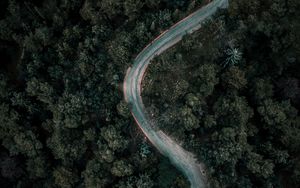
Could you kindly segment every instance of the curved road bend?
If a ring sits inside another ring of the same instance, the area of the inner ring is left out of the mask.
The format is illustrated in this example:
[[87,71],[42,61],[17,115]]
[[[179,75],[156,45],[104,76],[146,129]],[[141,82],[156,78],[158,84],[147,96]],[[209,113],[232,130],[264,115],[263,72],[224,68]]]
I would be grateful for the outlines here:
[[192,188],[203,188],[208,186],[205,174],[201,164],[197,162],[197,161],[193,154],[185,150],[177,143],[164,133],[163,131],[154,129],[150,122],[150,118],[146,114],[144,105],[141,96],[141,83],[145,72],[150,62],[153,58],[180,41],[185,34],[190,33],[200,28],[202,23],[209,18],[220,8],[228,8],[228,0],[215,0],[208,4],[171,27],[171,28],[163,33],[159,36],[147,46],[143,50],[136,58],[132,67],[128,69],[124,82],[123,87],[125,100],[131,105],[131,112],[137,123],[145,135],[162,154],[169,158],[172,163],[180,170],[182,171],[189,180]]

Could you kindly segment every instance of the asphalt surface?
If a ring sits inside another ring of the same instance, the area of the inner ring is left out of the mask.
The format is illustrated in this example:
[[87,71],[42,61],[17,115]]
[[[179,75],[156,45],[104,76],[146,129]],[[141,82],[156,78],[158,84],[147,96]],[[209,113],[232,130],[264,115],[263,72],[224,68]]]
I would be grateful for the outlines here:
[[128,69],[124,82],[123,87],[125,100],[129,103],[130,109],[133,116],[139,126],[145,135],[154,146],[164,155],[169,158],[173,165],[183,172],[190,182],[192,188],[203,188],[209,186],[203,165],[204,165],[197,161],[193,154],[187,151],[162,131],[154,128],[156,126],[151,123],[149,115],[145,113],[145,108],[141,96],[141,84],[146,70],[151,60],[156,56],[160,54],[181,40],[184,35],[191,33],[199,29],[204,22],[208,19],[220,8],[228,8],[228,0],[215,0],[200,9],[182,20],[160,35],[147,46],[143,50],[135,59],[132,67]]

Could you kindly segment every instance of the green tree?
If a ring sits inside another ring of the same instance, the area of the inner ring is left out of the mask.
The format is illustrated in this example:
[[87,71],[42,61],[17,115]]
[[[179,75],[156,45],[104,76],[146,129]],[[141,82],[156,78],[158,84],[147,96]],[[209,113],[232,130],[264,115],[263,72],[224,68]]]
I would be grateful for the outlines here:
[[205,64],[201,65],[194,76],[196,76],[196,83],[194,89],[195,93],[201,92],[200,93],[203,97],[204,98],[212,94],[214,90],[215,85],[218,84],[219,80],[217,77],[217,69],[215,65],[213,64]]
[[284,101],[280,103],[278,102],[273,101],[270,99],[266,99],[268,100],[265,100],[262,106],[258,107],[258,109],[257,109],[259,113],[262,117],[263,121],[269,126],[283,125],[289,123],[289,124],[292,123],[288,120],[291,118],[295,118],[295,117],[297,114],[297,110],[293,107],[291,106],[289,101]]
[[259,103],[265,99],[271,98],[273,95],[273,86],[270,81],[271,80],[267,79],[257,78],[259,79],[255,79],[253,83],[254,83],[254,85],[252,89],[251,88],[253,95],[254,93],[254,98],[257,103]]
[[42,144],[37,138],[35,134],[31,131],[25,131],[14,135],[13,139],[16,146],[19,152],[26,155],[30,157],[34,157],[34,156],[38,155],[39,150],[42,149],[43,145]]
[[108,144],[108,145],[113,151],[118,150],[123,150],[127,147],[128,143],[128,141],[122,136],[121,135],[120,131],[118,131],[112,124],[111,126],[103,127],[101,129],[101,135],[105,140]]
[[228,98],[221,96],[214,105],[213,108],[214,108],[215,114],[218,120],[218,125],[220,122],[220,124],[229,126],[238,127],[246,124],[248,121],[253,115],[253,110],[249,106],[245,98],[243,97],[238,97],[236,96],[232,98]]
[[114,162],[112,167],[111,169],[111,173],[115,176],[120,177],[129,176],[133,174],[133,169],[132,165],[127,162],[123,160],[119,160],[115,162]]
[[83,177],[84,181],[83,185],[86,187],[97,188],[99,187],[100,188],[106,187],[110,181],[109,180],[108,172],[105,169],[102,163],[100,163],[97,159],[93,159],[87,162],[86,169],[82,172],[81,176]]
[[254,174],[258,177],[268,178],[274,175],[273,172],[274,174],[273,168],[274,170],[274,164],[269,160],[263,160],[263,158],[261,155],[251,152],[247,154],[247,167],[250,172]]
[[78,127],[83,125],[89,121],[89,118],[87,114],[86,108],[87,104],[87,100],[82,92],[80,93],[73,94],[69,93],[63,93],[63,96],[58,99],[58,104],[54,107],[52,109],[55,123],[56,122],[61,122],[64,127],[69,128],[78,128]]
[[194,129],[198,129],[196,128],[200,127],[199,121],[197,117],[192,113],[192,109],[188,108],[190,107],[184,106],[181,110],[181,116],[182,120],[181,120],[186,130],[190,131]]
[[[83,155],[86,152],[87,146],[84,139],[79,130],[71,130],[63,128],[57,128],[57,130],[54,130],[51,136],[47,140],[47,147],[51,149],[52,153],[56,159],[60,159],[66,162],[79,160]],[[62,126],[60,125],[55,125],[58,126]]]
[[129,63],[130,53],[132,48],[133,48],[131,40],[131,36],[130,33],[124,32],[125,31],[118,33],[118,34],[115,39],[107,43],[106,46],[109,54],[111,58],[116,65],[124,65],[128,63]]
[[211,115],[206,115],[203,119],[203,124],[205,128],[212,128],[216,126],[217,124],[217,122],[215,116]]
[[154,187],[155,183],[150,177],[148,174],[141,174],[138,179],[136,183],[136,187],[139,188],[150,188]]
[[246,86],[247,82],[244,71],[240,70],[238,67],[234,66],[232,67],[230,67],[228,71],[225,72],[222,76],[222,82],[224,87],[233,90],[238,90],[242,89]]
[[134,19],[139,15],[142,8],[144,4],[144,2],[140,0],[126,0],[124,3],[124,8],[125,12],[124,10],[125,16],[126,14],[129,18],[129,20],[133,20]]
[[27,82],[27,86],[26,90],[29,95],[37,97],[40,101],[45,103],[49,105],[52,105],[54,102],[54,97],[55,95],[54,88],[46,82],[39,81],[38,79],[34,78]]
[[119,14],[123,13],[122,12],[123,1],[119,0],[112,1],[110,0],[104,0],[100,2],[99,1],[100,8],[101,6],[101,11],[103,11],[103,13],[104,13],[111,19],[118,15]]
[[127,118],[130,116],[130,110],[127,103],[123,100],[117,105],[117,109],[119,113],[119,114]]
[[115,159],[114,152],[113,150],[109,148],[107,144],[104,144],[99,141],[97,142],[98,148],[99,149],[95,152],[97,157],[98,158],[103,159],[105,161],[109,163],[113,162]]
[[78,181],[78,176],[74,169],[72,170],[68,168],[61,166],[63,167],[59,167],[54,170],[53,173],[54,180],[57,186],[59,187],[66,188],[70,188],[75,186],[75,185]]
[[37,157],[31,158],[26,162],[27,168],[27,170],[30,174],[30,178],[35,179],[42,178],[46,178],[49,172],[49,164],[44,156],[39,156]]

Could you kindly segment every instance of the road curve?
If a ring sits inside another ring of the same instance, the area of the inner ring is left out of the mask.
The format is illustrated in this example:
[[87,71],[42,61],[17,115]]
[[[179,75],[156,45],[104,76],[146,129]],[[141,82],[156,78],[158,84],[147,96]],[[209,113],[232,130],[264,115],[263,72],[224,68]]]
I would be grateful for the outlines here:
[[141,96],[141,84],[145,72],[151,60],[156,56],[160,54],[181,40],[183,36],[200,28],[204,21],[211,17],[219,8],[228,8],[228,0],[215,0],[182,20],[160,35],[147,46],[143,50],[135,59],[132,68],[129,68],[125,77],[123,85],[124,96],[126,101],[129,105],[132,114],[137,123],[145,135],[156,148],[164,155],[169,158],[172,163],[180,170],[183,172],[190,182],[192,188],[201,188],[208,187],[206,176],[201,163],[197,161],[193,154],[185,150],[177,143],[163,132],[163,131],[155,129],[151,123],[150,119],[145,112],[145,108]]

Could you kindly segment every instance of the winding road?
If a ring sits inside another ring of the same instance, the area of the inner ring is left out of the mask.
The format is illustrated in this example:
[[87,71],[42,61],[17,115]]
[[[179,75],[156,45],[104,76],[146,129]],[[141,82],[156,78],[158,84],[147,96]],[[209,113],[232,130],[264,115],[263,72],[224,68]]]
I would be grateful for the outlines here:
[[160,35],[147,46],[143,50],[135,59],[132,68],[128,69],[123,85],[124,97],[128,104],[130,104],[130,110],[137,123],[145,135],[162,154],[169,158],[172,163],[180,170],[183,172],[190,182],[192,188],[201,188],[208,187],[208,184],[204,169],[202,164],[198,162],[193,154],[187,151],[162,131],[155,129],[145,111],[145,108],[141,96],[141,84],[146,70],[151,60],[156,56],[160,54],[181,40],[184,35],[191,33],[200,28],[204,21],[211,17],[219,8],[228,8],[228,0],[215,0],[200,9],[182,20]]

